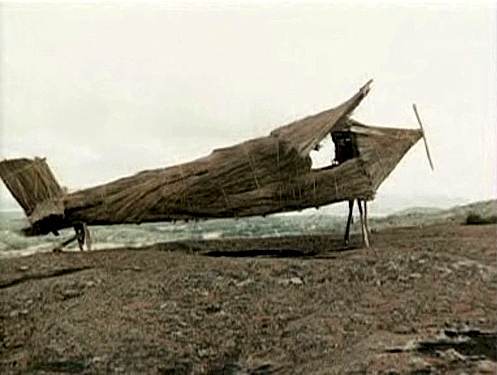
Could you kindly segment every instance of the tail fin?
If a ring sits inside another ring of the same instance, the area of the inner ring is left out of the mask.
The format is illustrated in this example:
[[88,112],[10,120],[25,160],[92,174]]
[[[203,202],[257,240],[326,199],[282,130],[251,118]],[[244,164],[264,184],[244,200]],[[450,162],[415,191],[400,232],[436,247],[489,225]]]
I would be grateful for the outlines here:
[[60,217],[64,215],[64,208],[60,198],[64,195],[64,191],[58,183],[46,162],[44,158],[35,157],[35,159],[22,158],[18,159],[4,160],[0,162],[0,177],[4,182],[6,186],[13,196],[21,206],[27,215],[30,222],[33,226],[38,222],[45,221],[51,217],[56,216]]

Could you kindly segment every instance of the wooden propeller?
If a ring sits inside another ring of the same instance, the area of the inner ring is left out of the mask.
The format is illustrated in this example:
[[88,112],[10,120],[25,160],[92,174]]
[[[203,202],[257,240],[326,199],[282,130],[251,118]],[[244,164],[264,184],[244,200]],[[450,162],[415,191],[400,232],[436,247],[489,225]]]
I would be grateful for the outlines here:
[[427,156],[431,169],[434,170],[434,168],[430,153],[428,146],[427,140],[426,138],[424,129],[419,115],[417,109],[416,104],[413,104],[413,108],[418,122],[421,130],[424,143]]

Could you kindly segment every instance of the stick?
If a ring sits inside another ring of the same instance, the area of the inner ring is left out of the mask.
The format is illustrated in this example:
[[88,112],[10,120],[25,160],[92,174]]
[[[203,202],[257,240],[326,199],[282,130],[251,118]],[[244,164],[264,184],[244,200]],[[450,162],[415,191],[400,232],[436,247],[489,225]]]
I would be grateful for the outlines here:
[[370,247],[368,235],[365,222],[365,219],[360,198],[357,199],[357,200],[360,213],[361,225],[362,235],[365,247],[368,248]]
[[86,241],[87,250],[90,251],[91,251],[92,245],[92,239],[90,231],[86,224],[86,223],[83,224],[84,234]]
[[349,205],[349,211],[346,228],[344,239],[345,245],[347,245],[349,244],[349,240],[350,226],[352,221],[353,209],[354,200],[350,200],[348,201]]
[[84,224],[82,223],[76,223],[78,224],[74,225],[74,230],[75,230],[78,242],[78,244],[80,251],[83,251],[84,249],[85,235]]
[[78,239],[78,235],[73,235],[73,236],[59,244],[59,245],[52,250],[54,252],[61,252],[63,247],[67,246],[69,244],[74,241]]
[[365,224],[366,232],[368,235],[369,238],[370,229],[369,231],[368,218],[367,201],[365,200],[363,201],[364,205],[364,212]]

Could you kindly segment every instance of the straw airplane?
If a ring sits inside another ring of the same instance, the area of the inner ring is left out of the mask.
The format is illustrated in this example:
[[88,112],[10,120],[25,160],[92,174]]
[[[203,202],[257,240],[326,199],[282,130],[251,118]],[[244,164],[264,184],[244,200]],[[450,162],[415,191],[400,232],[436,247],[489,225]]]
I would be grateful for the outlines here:
[[[268,136],[249,140],[234,146],[215,150],[208,156],[184,164],[153,170],[148,170],[98,186],[69,193],[59,185],[44,158],[7,159],[0,162],[0,177],[25,212],[30,225],[23,230],[25,235],[59,234],[59,230],[72,227],[76,234],[59,245],[58,249],[77,239],[81,250],[85,243],[90,250],[91,240],[88,225],[136,224],[151,222],[257,216],[323,206],[342,201],[349,201],[349,213],[344,241],[348,242],[354,200],[358,203],[364,245],[369,246],[367,218],[367,202],[373,199],[378,188],[414,144],[423,136],[430,164],[433,168],[422,126],[415,105],[414,108],[420,129],[393,128],[364,125],[352,119],[351,114],[369,92],[371,80],[352,97],[340,105],[273,130]],[[322,141],[330,135],[335,145],[335,157],[328,167],[313,169],[309,152],[319,148]]]

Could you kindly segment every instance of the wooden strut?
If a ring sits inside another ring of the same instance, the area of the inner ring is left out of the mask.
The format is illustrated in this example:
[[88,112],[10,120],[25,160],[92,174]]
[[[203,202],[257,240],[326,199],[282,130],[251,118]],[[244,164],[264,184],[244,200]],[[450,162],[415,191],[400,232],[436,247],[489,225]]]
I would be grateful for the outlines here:
[[[357,199],[360,214],[361,226],[362,235],[364,244],[366,248],[370,248],[369,237],[366,223],[367,219],[366,214],[367,210],[366,206],[366,202],[365,200]],[[364,202],[365,209],[363,212],[362,204],[361,200],[362,201]]]
[[368,219],[367,201],[368,200],[364,200],[364,218],[366,234],[368,237],[368,245],[369,243],[369,234],[371,233],[369,228]]
[[75,235],[74,235],[62,242],[51,251],[56,252],[62,252],[64,247],[73,242],[77,240],[80,251],[84,251],[84,245],[86,242],[87,251],[91,251],[92,242],[91,235],[86,223],[78,223],[74,225]]
[[346,227],[344,241],[345,245],[348,245],[349,243],[350,226],[352,222],[353,216],[353,210],[354,200],[350,200],[348,201],[349,205],[349,212]]
[[[369,233],[369,229],[367,213],[367,201],[359,198],[358,197],[357,202],[360,214],[361,228],[363,242],[366,248],[370,248]],[[350,226],[353,220],[353,210],[354,200],[349,200],[349,212],[346,227],[344,239],[345,245],[349,245]],[[364,209],[363,211],[362,203],[364,203]]]

